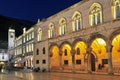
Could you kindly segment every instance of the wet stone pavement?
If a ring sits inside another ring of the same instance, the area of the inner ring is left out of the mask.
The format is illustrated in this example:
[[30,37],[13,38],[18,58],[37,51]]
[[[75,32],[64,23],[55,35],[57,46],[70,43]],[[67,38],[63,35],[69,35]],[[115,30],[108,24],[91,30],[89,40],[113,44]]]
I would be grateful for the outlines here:
[[17,71],[15,72],[11,72],[7,73],[9,72],[3,73],[1,73],[0,76],[0,80],[120,80],[120,76],[116,75],[110,75],[104,74],[106,75],[101,74],[97,75],[99,74],[88,74],[74,73],[63,73],[49,72],[27,72],[21,71]]

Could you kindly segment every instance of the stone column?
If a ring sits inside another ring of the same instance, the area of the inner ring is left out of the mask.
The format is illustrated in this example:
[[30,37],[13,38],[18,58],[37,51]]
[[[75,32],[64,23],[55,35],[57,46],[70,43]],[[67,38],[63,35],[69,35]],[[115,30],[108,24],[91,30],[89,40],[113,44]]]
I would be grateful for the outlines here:
[[62,65],[62,50],[60,50],[59,53],[60,59],[59,57],[60,61],[60,70],[62,73],[62,68],[63,70]]
[[107,44],[107,48],[108,58],[108,74],[112,75],[113,74],[112,61],[112,46],[109,44]]
[[72,71],[74,74],[75,70],[75,50],[73,49],[71,50],[72,62]]
[[51,58],[53,55],[53,54],[50,50],[49,55],[49,65],[48,63],[49,67],[48,66],[49,70],[48,68],[49,73],[51,70]]
[[91,50],[92,50],[89,45],[87,47],[86,54],[88,54],[88,61],[87,59],[88,64],[87,69],[88,73],[92,73],[91,68]]

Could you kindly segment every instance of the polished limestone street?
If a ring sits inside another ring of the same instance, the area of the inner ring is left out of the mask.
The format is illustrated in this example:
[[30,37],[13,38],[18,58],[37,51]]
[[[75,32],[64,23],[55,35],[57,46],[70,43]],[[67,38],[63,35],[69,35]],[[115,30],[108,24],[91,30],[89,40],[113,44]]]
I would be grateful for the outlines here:
[[119,75],[115,75],[101,74],[94,74],[96,73],[92,74],[83,73],[85,74],[77,73],[64,73],[50,72],[32,72],[20,71],[16,71],[14,72],[9,72],[1,73],[0,76],[0,80],[120,80],[120,76]]

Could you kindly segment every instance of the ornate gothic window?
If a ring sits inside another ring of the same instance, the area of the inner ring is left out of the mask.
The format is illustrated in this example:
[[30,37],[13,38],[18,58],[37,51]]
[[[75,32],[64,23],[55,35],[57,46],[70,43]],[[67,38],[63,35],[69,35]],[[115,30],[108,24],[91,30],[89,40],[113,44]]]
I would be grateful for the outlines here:
[[48,32],[48,36],[49,38],[53,38],[54,36],[54,25],[55,24],[51,23],[50,22]]
[[93,3],[91,7],[90,7],[89,20],[91,26],[92,26],[102,23],[102,10],[101,5],[97,3]]
[[42,29],[40,27],[37,32],[37,41],[41,41],[42,37]]
[[59,33],[60,35],[64,35],[66,31],[66,20],[63,18],[61,18],[59,22]]
[[112,11],[114,19],[116,19],[120,18],[120,0],[113,0],[112,5]]
[[72,19],[72,23],[73,31],[77,31],[81,29],[82,29],[82,23],[81,16],[80,12],[76,11],[77,12],[74,12]]

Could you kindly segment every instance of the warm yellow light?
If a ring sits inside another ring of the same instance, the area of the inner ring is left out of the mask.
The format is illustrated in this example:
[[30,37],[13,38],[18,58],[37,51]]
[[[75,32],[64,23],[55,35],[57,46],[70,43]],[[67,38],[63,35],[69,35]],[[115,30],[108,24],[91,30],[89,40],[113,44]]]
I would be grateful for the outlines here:
[[96,39],[96,40],[99,44],[104,45],[106,44],[104,40],[100,38]]
[[66,44],[65,43],[65,48],[69,49],[70,51],[71,49],[70,45]]
[[0,62],[0,64],[4,64],[4,62]]
[[106,49],[105,51],[106,47],[105,49],[106,43],[102,38],[96,38],[92,43],[91,48],[92,46],[92,51],[95,53],[99,53],[100,54],[104,52],[105,53],[106,53]]
[[113,39],[112,44],[113,45],[115,49],[120,49],[120,35],[118,35]]

